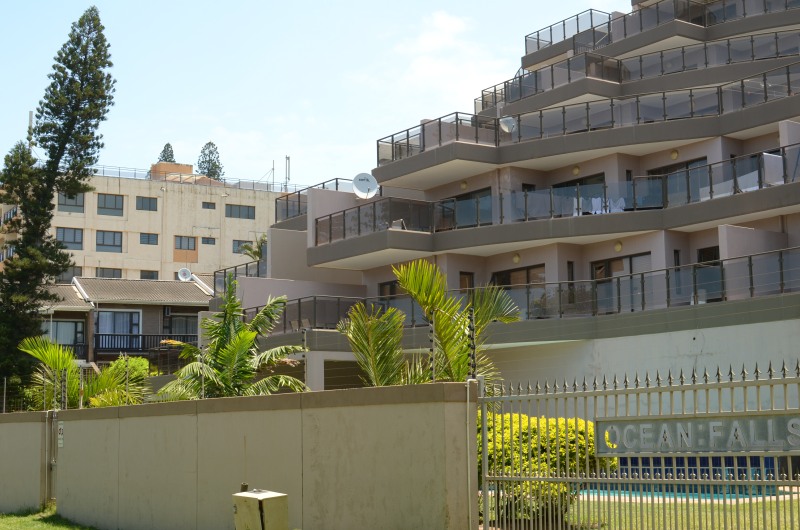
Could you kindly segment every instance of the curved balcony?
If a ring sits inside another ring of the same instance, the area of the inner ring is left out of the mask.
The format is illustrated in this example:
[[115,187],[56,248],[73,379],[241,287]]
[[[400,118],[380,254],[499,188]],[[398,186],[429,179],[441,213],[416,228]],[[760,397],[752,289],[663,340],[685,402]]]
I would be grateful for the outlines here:
[[785,11],[800,7],[800,0],[720,0],[704,3],[687,0],[664,0],[612,19],[607,13],[590,10],[525,36],[526,54],[530,54],[568,39],[572,39],[572,48],[575,53],[595,50],[676,20],[704,27],[708,27],[744,18]]
[[655,78],[667,75],[716,67],[730,64],[794,56],[800,55],[800,36],[797,31],[785,31],[746,36],[679,47],[620,60],[588,52],[518,76],[482,91],[482,96],[475,99],[475,112],[479,113],[502,104],[510,103],[552,90],[586,78],[590,78],[618,83]]
[[417,155],[423,152],[456,142],[463,142],[497,147],[546,138],[658,122],[725,115],[795,95],[800,92],[800,62],[733,82],[711,87],[660,92],[620,98],[605,99],[547,109],[500,118],[493,118],[464,113],[454,113],[377,140],[378,167]]
[[[641,312],[684,306],[696,306],[713,303],[758,298],[800,291],[800,246],[744,256],[632,274],[623,274],[604,279],[568,282],[538,283],[504,286],[505,290],[519,307],[521,320],[574,318]],[[372,307],[385,309],[393,307],[404,311],[406,328],[428,325],[423,311],[407,294],[383,297],[361,298],[325,296],[315,296],[288,301],[276,334],[299,332],[304,329],[335,329],[338,322],[346,317],[350,307],[360,302]],[[246,318],[252,318],[260,308],[252,308],[245,311]],[[453,292],[466,300],[471,295],[469,290]]]
[[352,191],[352,180],[336,178],[289,193],[275,199],[276,222],[280,222],[307,214],[307,194],[309,189],[323,189],[341,191]]

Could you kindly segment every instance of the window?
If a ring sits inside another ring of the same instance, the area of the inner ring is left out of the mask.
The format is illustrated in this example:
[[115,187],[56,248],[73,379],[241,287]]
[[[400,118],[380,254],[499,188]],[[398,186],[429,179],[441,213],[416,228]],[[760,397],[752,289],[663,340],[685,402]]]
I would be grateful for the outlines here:
[[242,246],[246,244],[251,245],[253,244],[253,242],[248,240],[233,240],[233,253],[239,254],[243,254]]
[[[164,319],[164,333],[174,335],[197,335],[198,331],[198,318],[196,314],[178,314],[172,313],[171,317]],[[182,338],[181,340],[186,340]]]
[[157,197],[150,197],[136,196],[136,210],[153,211],[157,211]]
[[196,238],[189,236],[175,236],[175,249],[182,250],[196,250]]
[[123,212],[124,197],[122,195],[102,194],[98,194],[97,214],[101,215],[122,216]]
[[107,311],[97,310],[95,314],[94,326],[95,330],[95,344],[97,350],[137,350],[141,347],[140,326],[141,315],[139,311]]
[[214,237],[202,237],[201,242],[205,245],[215,245],[216,241]]
[[213,202],[207,202],[203,201],[202,204],[202,209],[213,210],[217,209],[216,208],[216,204]]
[[101,252],[115,252],[122,253],[122,233],[113,231],[97,231],[96,236],[96,251]]
[[140,273],[140,279],[147,280],[158,280],[159,278],[159,273],[158,271],[150,270],[141,270]]
[[63,244],[67,249],[76,250],[83,250],[83,230],[76,228],[66,228],[58,227],[56,230],[56,239]]
[[67,346],[71,346],[84,343],[84,322],[80,321],[62,320],[53,320],[51,329],[51,320],[42,320],[42,334],[52,339],[55,343]]
[[145,245],[158,245],[158,234],[154,233],[140,233],[140,244]]
[[122,270],[117,268],[111,268],[98,267],[96,270],[96,278],[114,278],[118,279],[122,278]]
[[490,188],[485,188],[480,190],[441,200],[437,206],[437,212],[440,217],[440,221],[437,225],[437,230],[444,230],[489,224],[492,220],[492,197]]
[[543,284],[545,281],[545,266],[542,264],[533,266],[496,272],[492,276],[491,284],[506,286],[537,284]]
[[399,285],[399,283],[396,279],[392,281],[384,282],[379,284],[378,288],[379,292],[379,296],[384,297],[394,296],[406,293]]
[[59,192],[58,195],[58,210],[68,212],[77,212],[84,213],[84,193],[79,193],[71,197]]
[[73,278],[82,276],[82,267],[78,266],[74,266],[69,268],[58,276],[56,279],[56,283],[63,284],[71,283]]
[[474,282],[474,272],[467,272],[461,271],[459,274],[459,289],[464,290],[473,289],[475,285]]
[[255,219],[255,206],[249,206],[232,204],[228,204],[225,206],[226,214],[225,212],[226,217],[230,218],[251,219]]

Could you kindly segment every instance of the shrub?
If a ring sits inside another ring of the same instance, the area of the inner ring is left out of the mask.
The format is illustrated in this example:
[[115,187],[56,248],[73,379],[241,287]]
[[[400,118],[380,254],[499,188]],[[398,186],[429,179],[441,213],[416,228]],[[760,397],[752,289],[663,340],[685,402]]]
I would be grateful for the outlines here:
[[[592,474],[616,468],[616,459],[598,458],[595,454],[594,425],[591,421],[573,418],[557,418],[533,417],[522,414],[507,413],[503,414],[491,414],[487,419],[487,446],[488,472],[489,476],[516,477],[521,480],[496,482],[497,490],[492,493],[499,518],[530,519],[563,517],[582,488],[582,481],[546,480],[555,477],[565,477],[584,478]],[[478,424],[478,465],[480,471],[482,460],[481,419],[479,413]],[[484,480],[479,470],[479,484]]]

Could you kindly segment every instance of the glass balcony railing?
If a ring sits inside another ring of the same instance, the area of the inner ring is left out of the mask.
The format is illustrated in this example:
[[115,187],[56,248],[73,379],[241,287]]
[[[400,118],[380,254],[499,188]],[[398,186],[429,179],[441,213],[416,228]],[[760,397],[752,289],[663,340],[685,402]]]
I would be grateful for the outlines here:
[[705,27],[749,17],[785,11],[800,7],[800,0],[720,0],[702,3],[689,0],[664,0],[612,19],[607,13],[590,10],[528,35],[524,38],[527,55],[567,39],[573,39],[573,52],[578,53],[595,50],[628,37],[642,33],[669,22],[677,20]]
[[309,189],[325,189],[339,191],[352,191],[352,180],[335,178],[316,185],[304,188],[282,196],[275,199],[276,222],[282,221],[307,214],[307,194]]
[[[496,223],[500,224],[585,215],[593,215],[675,207],[757,190],[800,180],[800,143],[767,152],[749,154],[720,162],[666,174],[635,177],[630,181],[560,187],[529,191],[515,190],[498,196],[499,212],[494,217],[492,195],[487,195],[466,199],[447,199],[436,202],[415,201],[398,198],[386,198],[315,219],[315,244],[319,246],[392,228],[433,233],[447,230],[469,228]],[[741,104],[748,92],[743,84],[733,91],[729,105]],[[667,100],[666,104],[674,114],[679,111],[679,103]],[[780,83],[776,80],[770,85],[776,87]]]
[[[377,140],[377,158],[380,166],[455,142],[500,146],[557,136],[650,123],[692,118],[720,116],[798,94],[800,87],[800,62],[775,69],[737,81],[713,87],[669,91],[621,98],[603,99],[498,118],[494,118],[462,113],[455,113],[393,135]],[[409,149],[408,140],[413,137],[414,149]]]
[[[800,247],[786,249],[715,261],[593,280],[504,286],[505,290],[519,308],[521,320],[582,317],[639,312],[682,306],[688,306],[761,297],[800,291]],[[407,295],[365,298],[322,296],[309,297],[288,301],[275,334],[298,332],[304,329],[335,329],[338,322],[347,316],[349,309],[358,302],[385,310],[391,307],[404,311],[406,327],[426,326],[427,320],[419,305]],[[245,309],[245,318],[252,318],[260,308]],[[451,292],[468,300],[470,296],[470,290]]]
[[265,259],[262,260],[254,261],[240,265],[219,270],[214,272],[214,296],[220,296],[225,293],[226,289],[228,275],[232,275],[234,281],[241,277],[256,277],[267,278],[267,264]]
[[483,90],[481,97],[475,100],[476,113],[504,103],[509,103],[551,90],[585,78],[591,78],[620,83],[736,63],[800,55],[800,34],[796,31],[787,31],[746,36],[680,47],[619,60],[588,52],[542,68],[532,72],[525,72],[505,82]]

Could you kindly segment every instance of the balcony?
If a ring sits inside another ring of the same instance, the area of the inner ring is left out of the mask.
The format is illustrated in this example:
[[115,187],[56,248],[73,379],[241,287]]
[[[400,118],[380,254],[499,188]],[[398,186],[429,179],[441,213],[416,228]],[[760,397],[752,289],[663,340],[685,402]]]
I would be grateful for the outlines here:
[[495,118],[462,113],[455,113],[377,140],[377,166],[384,166],[395,161],[413,157],[423,152],[458,142],[498,147],[559,136],[628,127],[636,125],[698,118],[723,116],[796,95],[800,86],[800,62],[787,66],[773,69],[754,76],[713,87],[660,92],[628,97],[605,99],[546,109],[524,114]]
[[339,191],[352,191],[352,181],[348,179],[343,179],[335,178],[316,185],[304,188],[282,196],[275,199],[276,223],[304,215],[307,213],[307,194],[309,189],[323,189]]
[[267,278],[267,265],[265,259],[250,262],[240,265],[219,270],[214,272],[214,296],[220,296],[226,292],[226,284],[228,276],[231,275],[234,281],[241,277],[256,277]]
[[510,103],[564,86],[583,79],[589,78],[619,83],[655,78],[676,73],[699,70],[737,63],[795,56],[800,55],[800,38],[796,32],[777,32],[715,41],[670,49],[620,60],[588,52],[518,76],[482,91],[481,97],[475,100],[475,113],[495,107],[499,104]]
[[[633,274],[624,274],[600,280],[514,285],[504,287],[519,308],[521,320],[576,318],[642,312],[684,306],[697,306],[713,303],[758,298],[800,291],[800,247],[796,247],[728,259]],[[385,297],[359,298],[317,296],[288,301],[276,334],[299,332],[304,329],[335,329],[337,324],[354,304],[362,302],[371,307],[385,309],[393,307],[404,311],[406,328],[425,326],[427,322],[421,308],[407,295]],[[245,310],[246,317],[252,318],[259,308]],[[454,292],[465,300],[470,296],[468,291]]]
[[162,334],[156,335],[134,334],[102,334],[98,333],[94,335],[94,354],[142,353],[149,352],[154,350],[163,349],[170,346],[163,341],[174,341],[192,344],[196,344],[199,336],[195,334]]
[[572,39],[572,50],[576,53],[595,50],[676,20],[704,27],[708,27],[744,18],[785,11],[800,7],[800,0],[719,0],[705,4],[688,0],[664,0],[612,19],[608,13],[590,10],[525,36],[526,55],[564,41]]

